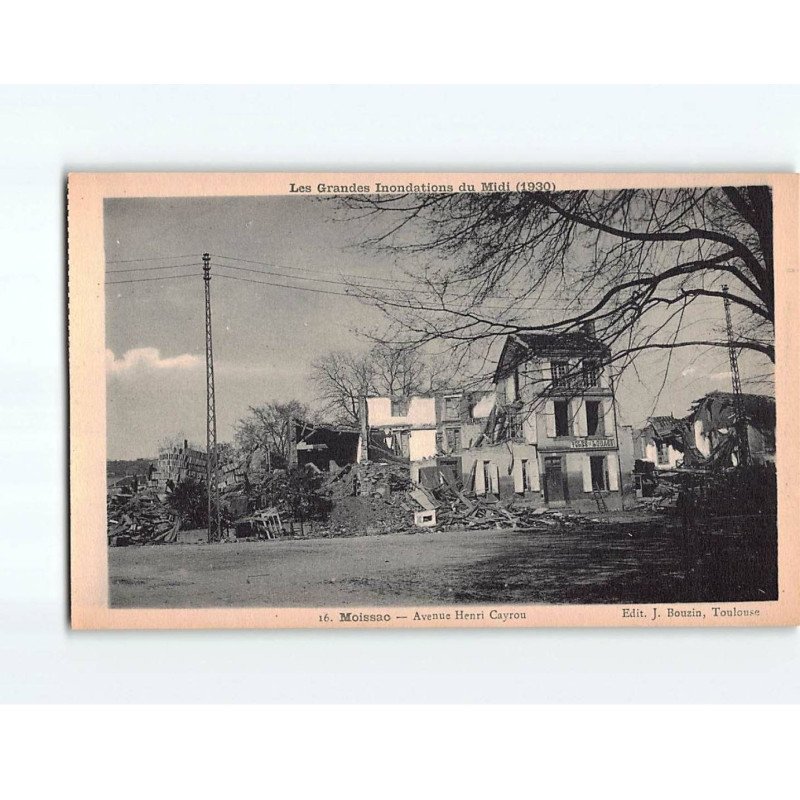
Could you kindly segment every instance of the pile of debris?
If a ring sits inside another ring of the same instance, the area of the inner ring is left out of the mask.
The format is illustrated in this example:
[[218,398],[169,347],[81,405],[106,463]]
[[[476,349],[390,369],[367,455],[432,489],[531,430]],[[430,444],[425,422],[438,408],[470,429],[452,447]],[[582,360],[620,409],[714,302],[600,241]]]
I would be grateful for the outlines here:
[[552,509],[528,506],[517,503],[515,498],[505,501],[466,496],[447,473],[441,472],[442,484],[432,490],[417,486],[417,491],[424,493],[436,509],[436,530],[463,530],[493,528],[524,531],[592,524],[599,521],[591,517],[571,512],[567,513]]
[[119,546],[137,544],[170,543],[176,540],[180,524],[179,518],[173,510],[169,508],[155,490],[149,489],[132,495],[118,494],[109,495],[107,501],[107,527],[109,546]]
[[321,489],[329,498],[332,504],[332,509],[326,521],[316,526],[317,535],[334,536],[372,535],[413,530],[413,512],[417,509],[407,493],[412,487],[408,466],[389,462],[367,462],[359,464],[349,464],[340,469],[332,471],[330,475],[322,484]]
[[408,465],[385,462],[366,462],[358,464],[349,464],[338,470],[333,471],[321,487],[334,501],[349,496],[381,497],[388,498],[394,494],[404,492],[411,487],[410,473]]
[[411,483],[408,466],[389,462],[370,462],[363,464],[352,464],[332,473],[321,487],[331,497],[333,509],[326,523],[318,527],[318,534],[330,536],[384,534],[396,532],[485,529],[541,530],[591,524],[598,521],[589,516],[518,504],[515,497],[506,501],[467,496],[456,481],[446,472],[440,473],[442,482],[439,486],[429,488]]

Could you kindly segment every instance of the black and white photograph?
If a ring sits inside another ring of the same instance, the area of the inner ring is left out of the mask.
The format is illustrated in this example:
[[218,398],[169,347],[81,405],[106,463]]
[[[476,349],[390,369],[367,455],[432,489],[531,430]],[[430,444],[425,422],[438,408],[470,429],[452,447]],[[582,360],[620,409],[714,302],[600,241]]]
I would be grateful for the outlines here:
[[118,609],[315,608],[346,622],[352,608],[414,607],[421,622],[526,620],[520,606],[616,605],[628,617],[752,621],[761,603],[778,600],[775,287],[773,189],[767,182],[634,188],[564,188],[549,179],[387,178],[376,175],[287,180],[284,193],[255,196],[105,197],[102,211],[105,308],[106,524],[109,608]]

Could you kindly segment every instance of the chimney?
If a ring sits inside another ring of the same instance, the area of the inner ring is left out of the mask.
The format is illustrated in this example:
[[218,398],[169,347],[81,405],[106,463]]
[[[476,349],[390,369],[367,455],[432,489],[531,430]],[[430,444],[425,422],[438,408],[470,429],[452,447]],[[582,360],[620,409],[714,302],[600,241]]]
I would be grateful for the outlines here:
[[183,448],[185,452],[186,451],[188,450],[188,440],[186,439],[184,439],[184,444]]
[[595,336],[595,324],[594,320],[588,320],[581,323],[581,328],[582,332],[588,336],[593,337]]

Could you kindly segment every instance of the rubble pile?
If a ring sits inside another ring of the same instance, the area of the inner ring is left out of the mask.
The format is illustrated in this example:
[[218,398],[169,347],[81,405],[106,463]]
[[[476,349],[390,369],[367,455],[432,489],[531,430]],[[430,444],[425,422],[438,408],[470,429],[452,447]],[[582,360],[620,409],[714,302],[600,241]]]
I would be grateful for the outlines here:
[[399,492],[404,492],[412,486],[408,465],[382,462],[366,462],[359,464],[350,464],[331,474],[321,487],[334,501],[343,497],[354,496],[372,497],[377,496],[386,498]]
[[[231,520],[239,537],[261,537],[250,525],[251,516],[268,507],[280,515],[286,535],[337,537],[494,528],[520,531],[559,528],[590,524],[599,521],[580,514],[525,505],[514,498],[503,500],[467,495],[449,474],[441,473],[441,484],[431,489],[412,483],[408,465],[386,461],[349,464],[341,468],[332,467],[331,472],[277,470],[257,487],[246,482],[227,486],[222,494],[223,515]],[[134,493],[118,492],[108,496],[108,536],[110,545],[158,544],[176,542],[182,521],[178,512],[167,504],[168,495],[151,488]]]
[[461,492],[456,484],[443,473],[444,483],[432,490],[418,488],[438,503],[436,529],[442,530],[483,529],[487,528],[510,529],[521,531],[590,524],[597,521],[593,518],[571,512],[567,513],[556,510],[539,507],[534,507],[496,500],[486,500],[476,497],[468,497]]
[[372,535],[408,531],[414,528],[413,516],[416,506],[407,493],[412,487],[408,467],[400,464],[377,462],[369,462],[360,464],[349,464],[331,474],[320,488],[332,501],[332,509],[326,521],[316,526],[317,534],[325,536]]
[[[505,501],[467,496],[447,474],[442,473],[443,484],[431,489],[411,483],[408,467],[400,464],[371,462],[349,465],[332,474],[321,487],[331,498],[333,507],[328,520],[317,527],[318,534],[329,536],[363,535],[430,530],[463,530],[493,528],[519,530],[541,530],[591,524],[596,520],[584,515],[528,506]],[[414,521],[415,511],[436,509],[436,523],[425,528],[417,527]]]
[[107,529],[109,545],[114,546],[137,544],[168,543],[176,540],[179,527],[179,520],[175,512],[166,505],[156,491],[149,488],[131,496],[123,494],[110,495],[107,500]]

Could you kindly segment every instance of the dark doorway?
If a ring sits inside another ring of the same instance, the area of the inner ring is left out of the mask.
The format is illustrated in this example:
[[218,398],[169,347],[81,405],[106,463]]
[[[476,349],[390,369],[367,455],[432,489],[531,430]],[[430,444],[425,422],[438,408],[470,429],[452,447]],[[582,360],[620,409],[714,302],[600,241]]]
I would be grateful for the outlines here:
[[438,458],[438,467],[441,472],[449,478],[451,479],[454,484],[462,484],[462,477],[461,468],[462,470],[461,458]]
[[550,504],[565,503],[566,499],[566,493],[564,483],[564,472],[562,466],[562,456],[548,456],[544,458],[545,480],[545,496],[546,502]]

